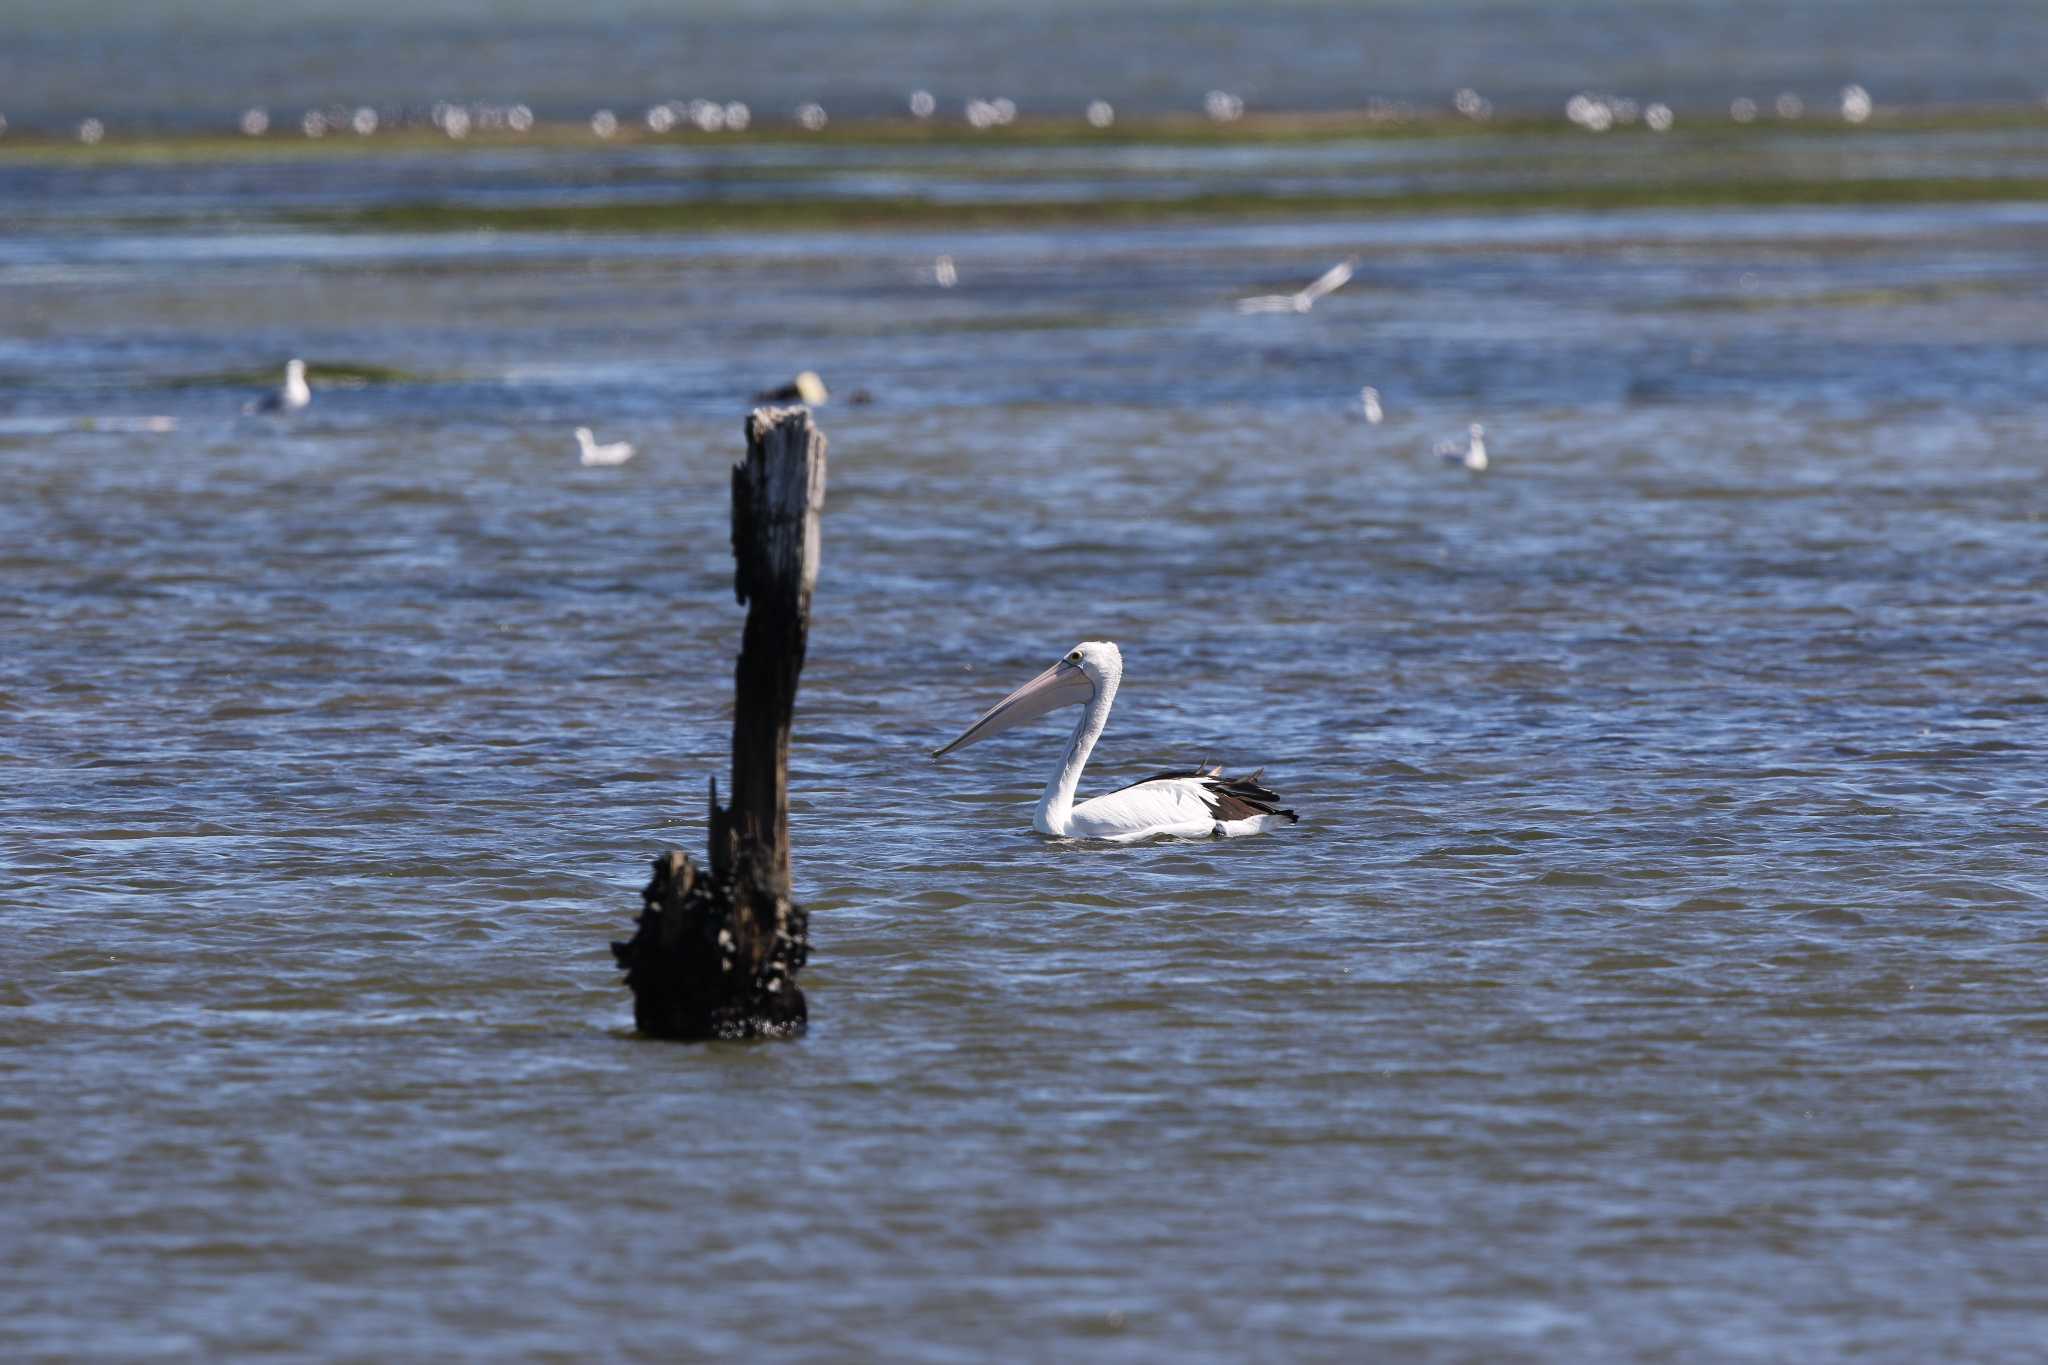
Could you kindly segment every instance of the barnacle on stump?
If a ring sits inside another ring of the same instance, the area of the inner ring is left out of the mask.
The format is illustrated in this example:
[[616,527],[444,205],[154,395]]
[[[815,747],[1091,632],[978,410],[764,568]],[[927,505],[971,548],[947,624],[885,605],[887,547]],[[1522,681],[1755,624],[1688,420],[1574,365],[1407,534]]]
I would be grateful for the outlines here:
[[678,849],[653,860],[653,876],[643,893],[643,907],[633,940],[610,945],[633,994],[636,1027],[649,1036],[678,1040],[785,1038],[803,1033],[807,1006],[794,978],[808,956],[808,917],[804,909],[786,898],[755,891],[750,877],[708,873]]

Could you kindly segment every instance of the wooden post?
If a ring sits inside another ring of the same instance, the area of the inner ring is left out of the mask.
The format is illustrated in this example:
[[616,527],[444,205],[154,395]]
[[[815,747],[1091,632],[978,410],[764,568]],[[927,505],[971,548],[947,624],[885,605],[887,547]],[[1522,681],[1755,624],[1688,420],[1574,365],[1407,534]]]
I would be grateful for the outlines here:
[[807,914],[790,900],[787,769],[790,726],[807,639],[809,607],[819,563],[819,523],[826,483],[825,439],[806,408],[756,408],[746,422],[747,453],[732,474],[732,529],[736,597],[748,610],[737,671],[733,737],[732,803],[721,809],[712,783],[708,878],[678,849],[656,860],[634,939],[611,946],[634,994],[636,1026],[645,1034],[682,1039],[794,1036],[804,1029],[807,1007],[794,979],[808,953]]

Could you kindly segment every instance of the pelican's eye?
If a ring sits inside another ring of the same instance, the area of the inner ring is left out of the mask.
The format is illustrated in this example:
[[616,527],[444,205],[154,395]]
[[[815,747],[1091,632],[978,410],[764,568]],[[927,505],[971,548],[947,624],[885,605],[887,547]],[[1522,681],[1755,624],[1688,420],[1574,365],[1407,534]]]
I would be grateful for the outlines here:
[[1067,656],[1065,661],[1074,664],[1078,664],[1082,661],[1079,651],[1074,651]]

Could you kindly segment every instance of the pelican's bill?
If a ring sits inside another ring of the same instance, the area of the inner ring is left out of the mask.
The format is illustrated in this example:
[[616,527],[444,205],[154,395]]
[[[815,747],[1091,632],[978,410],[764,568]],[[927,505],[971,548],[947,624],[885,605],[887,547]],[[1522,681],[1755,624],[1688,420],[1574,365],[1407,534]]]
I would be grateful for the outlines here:
[[1073,662],[1062,660],[1013,692],[985,713],[956,739],[933,753],[934,759],[1040,717],[1060,706],[1085,703],[1094,695],[1094,686],[1083,669]]

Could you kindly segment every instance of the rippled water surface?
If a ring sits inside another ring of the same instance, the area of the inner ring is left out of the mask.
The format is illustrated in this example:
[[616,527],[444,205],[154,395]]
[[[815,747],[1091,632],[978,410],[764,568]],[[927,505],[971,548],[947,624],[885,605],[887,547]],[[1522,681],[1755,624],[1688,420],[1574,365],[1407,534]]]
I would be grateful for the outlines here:
[[[11,1359],[97,1355],[1207,1358],[2021,1357],[2048,1332],[2044,811],[2048,216],[2038,206],[1455,218],[906,236],[348,236],[188,224],[66,227],[151,184],[41,188],[36,222],[0,241],[0,1346]],[[699,844],[707,780],[724,769],[734,645],[725,481],[750,393],[803,367],[834,386],[824,568],[794,745],[796,870],[814,924],[810,1037],[793,1045],[678,1047],[636,1041],[610,959],[655,853]],[[1040,840],[1028,814],[1059,745],[1051,724],[931,764],[927,751],[1081,637],[1119,640],[1129,670],[1088,788],[1202,757],[1266,773],[1305,818],[1281,836],[1103,850]],[[391,372],[324,388],[295,421],[238,416],[248,371],[294,353]],[[1353,252],[1359,277],[1307,315],[1238,316],[1236,296],[1295,286]],[[621,469],[580,469],[568,431],[583,421],[642,450]],[[1430,451],[1483,420],[1494,468],[1468,476]],[[1385,394],[1383,426],[1352,410],[1365,383]]]

